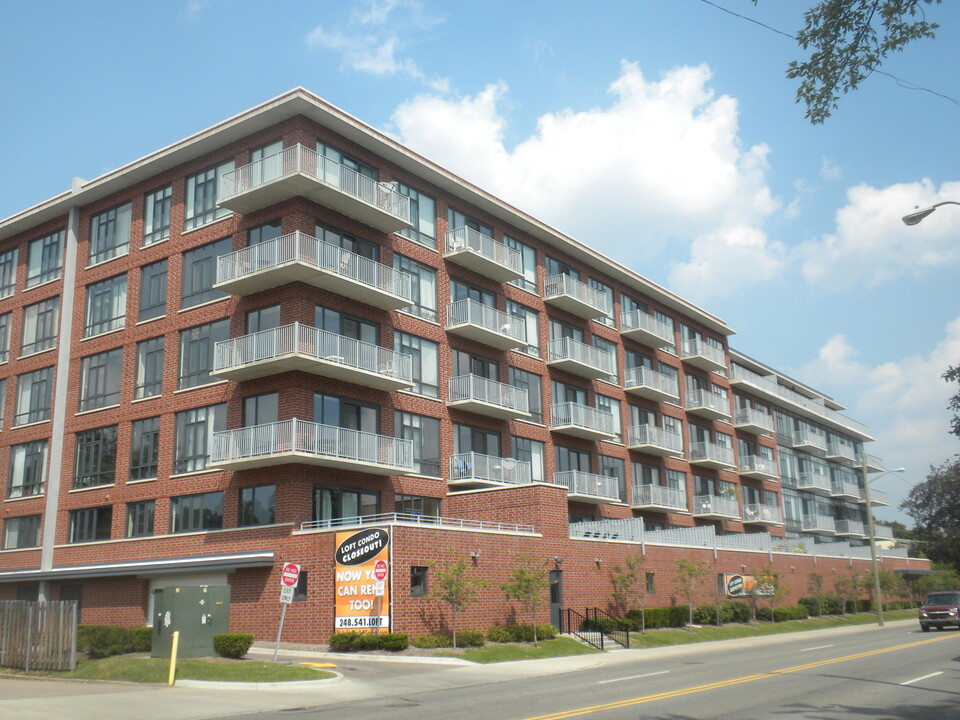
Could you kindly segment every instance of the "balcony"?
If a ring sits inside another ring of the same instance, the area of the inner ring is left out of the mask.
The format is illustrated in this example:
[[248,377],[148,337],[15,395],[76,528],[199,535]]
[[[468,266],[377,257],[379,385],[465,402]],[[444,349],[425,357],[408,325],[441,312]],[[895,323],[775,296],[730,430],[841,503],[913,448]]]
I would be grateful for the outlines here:
[[491,417],[503,419],[517,419],[530,417],[527,390],[475,375],[470,375],[449,378],[447,406]]
[[446,233],[444,256],[448,260],[498,282],[506,282],[520,278],[523,273],[521,253],[472,228],[461,227]]
[[291,283],[301,282],[333,292],[363,303],[387,310],[399,309],[413,304],[410,275],[298,231],[221,256],[217,260],[216,289],[242,296]]
[[355,471],[379,475],[400,475],[414,470],[413,441],[295,419],[213,433],[210,466],[228,470],[239,470],[295,464],[301,464]]
[[772,436],[774,428],[774,422],[772,416],[752,408],[737,408],[734,414],[733,424],[737,429],[757,435]]
[[735,468],[733,449],[707,442],[699,442],[690,444],[690,464],[714,469],[731,470]]
[[295,145],[275,154],[228,172],[221,177],[218,192],[218,205],[242,214],[248,214],[294,197],[304,197],[362,223],[387,233],[411,226],[409,197],[398,193],[392,184],[378,182],[303,145]]
[[526,328],[523,320],[471,299],[464,299],[447,304],[447,319],[445,329],[449,332],[468,338],[482,344],[502,350],[518,348],[526,345]]
[[553,484],[564,486],[567,490],[568,500],[595,504],[614,503],[620,503],[618,483],[617,478],[604,476],[581,471],[567,471],[555,472],[553,476]]
[[[889,506],[889,500],[888,495],[885,491],[879,490],[875,488],[871,488],[870,492],[871,502],[871,506]],[[862,504],[866,502],[864,490],[860,489],[858,492],[859,496],[859,502]]]
[[547,277],[544,286],[544,301],[552,305],[584,319],[593,319],[598,318],[606,314],[606,304],[604,296],[600,291],[565,274]]
[[671,347],[675,342],[673,327],[650,314],[638,309],[633,311],[621,313],[621,335],[651,348]]
[[835,520],[831,517],[820,515],[803,515],[801,530],[805,532],[832,536],[836,534]]
[[822,496],[829,496],[832,492],[832,485],[829,477],[823,474],[812,472],[801,472],[798,476],[796,486],[798,490],[810,492]]
[[655,485],[635,485],[632,489],[632,500],[631,507],[635,509],[660,512],[688,512],[686,491]]
[[835,532],[837,536],[841,536],[859,538],[864,538],[866,535],[864,528],[864,524],[860,521],[854,520],[835,520]]
[[568,337],[564,337],[549,342],[548,349],[547,365],[585,378],[596,379],[609,377],[616,374],[615,361],[614,356],[607,351],[596,348]]
[[678,380],[645,367],[635,367],[627,369],[624,387],[626,392],[658,402],[679,403],[679,389]]
[[779,469],[777,463],[773,460],[754,455],[746,455],[739,458],[738,472],[743,477],[760,480],[779,480]]
[[835,479],[831,483],[831,491],[830,495],[832,498],[845,499],[850,499],[859,501],[860,497],[860,489],[857,483],[852,481]]
[[683,457],[683,444],[682,437],[679,433],[671,432],[656,426],[646,424],[642,425],[630,426],[627,433],[627,445],[628,449],[659,456]]
[[846,465],[852,465],[856,463],[857,459],[857,455],[854,448],[846,444],[834,442],[829,442],[827,446],[826,455],[826,459],[836,462],[842,463]]
[[449,486],[458,489],[473,489],[528,484],[532,482],[532,470],[529,462],[508,458],[503,458],[470,452],[454,455],[449,458]]
[[685,399],[685,409],[690,413],[714,420],[723,420],[727,421],[731,420],[729,399],[708,390],[701,389],[686,393]]
[[681,348],[681,359],[693,366],[709,372],[725,372],[727,368],[724,350],[697,339],[684,341]]
[[709,495],[700,495],[693,498],[693,516],[708,519],[722,520],[726,519],[733,520],[740,520],[739,506],[736,499]]
[[742,523],[760,526],[780,526],[784,524],[781,510],[778,506],[773,506],[757,503],[744,503],[743,508]]
[[613,418],[611,414],[583,404],[569,402],[553,404],[551,408],[551,419],[550,430],[574,436],[588,440],[610,440],[616,437],[614,430]]
[[216,343],[214,351],[213,374],[227,380],[244,381],[290,371],[302,371],[342,381],[388,391],[412,387],[412,358],[408,355],[371,344],[304,325],[296,323]]
[[792,433],[792,445],[794,449],[805,452],[822,456],[826,453],[827,447],[825,436],[811,432],[808,428],[800,428]]
[[854,465],[859,468],[862,468],[865,461],[868,473],[877,473],[885,471],[885,464],[879,457],[864,453],[858,454]]
[[874,528],[874,535],[877,540],[891,540],[889,541],[895,540],[892,526],[883,524],[875,523]]

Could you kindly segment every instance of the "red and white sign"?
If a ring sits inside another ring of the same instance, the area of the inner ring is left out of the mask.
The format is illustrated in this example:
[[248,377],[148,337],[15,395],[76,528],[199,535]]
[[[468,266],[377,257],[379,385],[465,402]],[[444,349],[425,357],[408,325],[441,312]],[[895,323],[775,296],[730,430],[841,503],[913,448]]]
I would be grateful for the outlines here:
[[387,563],[381,559],[376,562],[374,570],[374,576],[378,581],[382,581],[386,578],[387,574]]
[[300,565],[292,563],[285,563],[282,569],[280,578],[281,586],[288,587],[295,587],[298,583],[300,571]]

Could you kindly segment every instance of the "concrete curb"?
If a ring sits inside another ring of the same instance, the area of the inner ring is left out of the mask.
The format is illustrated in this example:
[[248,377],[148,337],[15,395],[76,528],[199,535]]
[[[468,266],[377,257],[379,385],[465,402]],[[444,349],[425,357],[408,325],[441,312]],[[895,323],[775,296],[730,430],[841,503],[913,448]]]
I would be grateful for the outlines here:
[[[439,657],[375,655],[367,655],[356,653],[337,653],[321,651],[317,652],[305,650],[285,650],[281,649],[279,654],[283,656],[292,657],[315,658],[333,661],[350,661],[383,662],[421,664],[434,664],[460,666],[472,666],[477,664],[470,661],[457,658]],[[273,655],[273,649],[253,646],[249,649],[247,655]]]

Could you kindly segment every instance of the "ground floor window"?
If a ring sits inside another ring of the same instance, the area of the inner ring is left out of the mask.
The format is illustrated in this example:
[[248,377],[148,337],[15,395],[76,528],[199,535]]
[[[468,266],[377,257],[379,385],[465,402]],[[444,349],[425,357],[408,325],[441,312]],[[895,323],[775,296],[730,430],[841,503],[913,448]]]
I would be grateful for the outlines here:
[[423,597],[428,594],[427,575],[428,571],[428,567],[424,566],[411,566],[411,597]]

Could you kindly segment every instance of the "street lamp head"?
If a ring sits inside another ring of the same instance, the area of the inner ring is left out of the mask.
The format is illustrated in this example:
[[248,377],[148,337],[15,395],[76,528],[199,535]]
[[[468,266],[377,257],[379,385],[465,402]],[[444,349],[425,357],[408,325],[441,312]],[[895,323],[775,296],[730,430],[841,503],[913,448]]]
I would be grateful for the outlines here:
[[935,206],[930,206],[920,209],[918,205],[914,212],[904,215],[902,219],[907,226],[913,226],[918,224],[925,218],[934,212],[936,208]]

